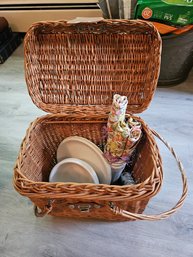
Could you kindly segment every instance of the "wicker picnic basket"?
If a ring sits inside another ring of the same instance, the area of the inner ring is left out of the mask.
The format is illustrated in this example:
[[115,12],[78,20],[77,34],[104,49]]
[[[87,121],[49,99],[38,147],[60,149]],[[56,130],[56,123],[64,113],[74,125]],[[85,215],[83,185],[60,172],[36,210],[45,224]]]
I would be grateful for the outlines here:
[[[22,143],[19,155],[14,170],[14,187],[21,195],[26,196],[34,203],[36,216],[43,216],[47,214],[55,216],[94,218],[113,220],[155,220],[168,217],[182,205],[187,192],[186,179],[180,162],[173,151],[157,133],[149,129],[145,122],[140,117],[134,117],[142,123],[143,131],[143,137],[136,151],[136,156],[132,169],[132,173],[138,184],[125,186],[98,184],[58,183],[49,183],[48,180],[51,169],[56,163],[56,150],[61,141],[68,136],[76,135],[84,137],[98,145],[103,144],[104,138],[102,134],[102,129],[107,122],[108,115],[114,94],[126,95],[129,102],[127,112],[132,114],[141,112],[147,108],[155,91],[160,67],[160,58],[161,40],[155,28],[151,25],[143,21],[113,20],[104,20],[97,22],[83,22],[75,24],[64,21],[36,23],[30,28],[25,37],[25,64],[26,80],[30,96],[35,104],[44,111],[51,113],[36,119],[30,126]],[[160,138],[166,145],[177,160],[182,175],[183,189],[181,198],[173,209],[162,214],[150,216],[142,214],[148,202],[160,189],[163,176],[161,158],[153,134]]]

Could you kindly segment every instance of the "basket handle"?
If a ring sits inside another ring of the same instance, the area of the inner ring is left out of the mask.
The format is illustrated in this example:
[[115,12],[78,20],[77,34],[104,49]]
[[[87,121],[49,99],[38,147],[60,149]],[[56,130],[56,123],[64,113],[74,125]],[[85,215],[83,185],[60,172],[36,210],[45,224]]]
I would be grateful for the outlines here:
[[164,219],[170,216],[178,210],[182,205],[187,195],[187,179],[185,174],[184,169],[181,162],[175,152],[173,148],[159,135],[156,131],[152,130],[151,131],[156,137],[162,141],[169,150],[175,159],[178,165],[179,171],[180,171],[182,180],[183,188],[181,196],[179,200],[174,207],[169,210],[159,214],[155,215],[136,214],[119,208],[113,203],[111,201],[109,205],[112,212],[127,218],[131,220],[144,220],[153,221],[157,220]]

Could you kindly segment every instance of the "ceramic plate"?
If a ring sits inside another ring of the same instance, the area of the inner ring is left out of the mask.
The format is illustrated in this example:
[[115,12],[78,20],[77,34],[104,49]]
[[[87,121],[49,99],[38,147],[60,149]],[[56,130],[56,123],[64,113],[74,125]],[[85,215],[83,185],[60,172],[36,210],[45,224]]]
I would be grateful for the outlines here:
[[62,141],[57,150],[57,160],[60,161],[66,158],[77,158],[82,160],[86,162],[92,166],[96,173],[98,177],[101,184],[110,184],[111,180],[111,168],[109,164],[105,158],[103,157],[103,153],[95,144],[88,140],[82,137],[74,136],[70,137],[68,137]]
[[54,166],[50,174],[49,179],[50,182],[67,182],[86,183],[92,183],[99,184],[99,181],[97,176],[94,170],[89,164],[84,161],[74,158],[68,158],[63,160]]

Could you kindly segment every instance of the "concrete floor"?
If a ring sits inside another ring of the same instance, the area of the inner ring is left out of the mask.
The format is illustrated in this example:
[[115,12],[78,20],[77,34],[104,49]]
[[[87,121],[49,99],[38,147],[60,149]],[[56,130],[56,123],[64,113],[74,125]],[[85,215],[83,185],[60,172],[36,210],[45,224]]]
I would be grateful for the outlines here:
[[[130,257],[193,257],[193,192],[192,188],[193,178],[193,96],[193,72],[191,72],[186,82],[172,88],[158,88],[150,108],[141,115],[148,124],[166,138],[174,147],[183,162],[189,182],[189,194],[182,209],[168,219],[156,222],[108,222],[92,220],[78,220],[52,217],[38,218],[34,217],[32,204],[28,199],[21,196],[14,190],[12,184],[13,168],[18,152],[21,141],[30,122],[43,113],[32,102],[28,94],[24,80],[23,59],[23,49],[21,45],[14,53],[0,68],[0,175],[0,257],[7,257],[72,257],[97,257],[101,256],[116,257]],[[150,203],[145,213],[154,214],[169,209],[176,203],[181,192],[181,182],[177,166],[165,148],[160,143],[159,145],[164,164],[164,183],[161,191]]]

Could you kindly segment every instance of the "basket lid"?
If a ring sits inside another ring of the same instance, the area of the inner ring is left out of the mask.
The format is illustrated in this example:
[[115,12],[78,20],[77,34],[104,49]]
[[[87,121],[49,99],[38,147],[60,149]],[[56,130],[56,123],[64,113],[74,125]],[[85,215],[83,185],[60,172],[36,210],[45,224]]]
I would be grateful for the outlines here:
[[98,22],[91,22],[69,23],[67,21],[45,22],[40,22],[31,26],[26,35],[24,40],[25,60],[25,70],[26,80],[30,96],[37,106],[45,111],[53,113],[70,112],[109,112],[114,93],[127,96],[128,100],[128,105],[127,112],[137,113],[141,112],[147,108],[153,96],[157,83],[160,67],[161,38],[153,25],[144,21],[134,20],[103,20]]

